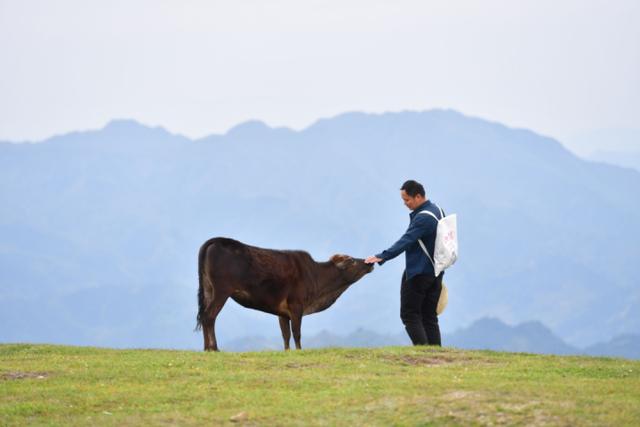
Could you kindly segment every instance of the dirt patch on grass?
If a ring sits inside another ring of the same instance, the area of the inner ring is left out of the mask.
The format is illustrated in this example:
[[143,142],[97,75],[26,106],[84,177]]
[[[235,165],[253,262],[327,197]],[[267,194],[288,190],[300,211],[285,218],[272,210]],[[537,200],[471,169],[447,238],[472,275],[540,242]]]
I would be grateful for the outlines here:
[[472,425],[476,424],[489,426],[502,425],[533,425],[537,426],[556,425],[575,425],[570,420],[561,418],[551,413],[548,402],[536,400],[502,400],[515,397],[511,396],[500,397],[490,392],[473,390],[453,390],[440,396],[435,414],[443,419],[452,420],[462,425]]
[[388,396],[386,396],[375,400],[368,403],[364,406],[365,411],[369,412],[373,411],[386,410],[384,411],[392,410],[398,407],[402,403],[398,399]]
[[382,359],[399,364],[413,366],[428,366],[433,367],[449,365],[467,365],[471,366],[492,365],[496,365],[497,361],[484,357],[479,357],[456,353],[451,353],[425,352],[423,353],[404,354],[394,355],[383,355]]
[[327,365],[319,363],[299,363],[291,362],[284,365],[287,368],[291,369],[312,368],[325,368]]
[[414,366],[434,366],[445,365],[455,363],[464,362],[463,360],[449,356],[421,355],[400,355],[396,356],[387,356],[383,359],[393,362]]
[[0,374],[0,380],[10,380],[31,379],[44,379],[48,378],[50,374],[46,372],[29,372],[11,371]]
[[472,399],[470,398],[476,399],[480,396],[479,393],[471,392],[473,391],[458,390],[454,390],[442,396],[443,401],[444,400],[453,400],[468,399]]

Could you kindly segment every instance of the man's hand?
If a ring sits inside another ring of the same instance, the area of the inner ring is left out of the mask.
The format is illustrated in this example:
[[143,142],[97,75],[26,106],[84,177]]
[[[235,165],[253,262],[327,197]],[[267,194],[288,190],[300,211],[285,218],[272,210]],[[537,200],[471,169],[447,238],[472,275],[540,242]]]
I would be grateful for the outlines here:
[[367,264],[372,264],[377,263],[383,261],[382,259],[375,256],[368,256],[370,257],[366,258],[364,262]]

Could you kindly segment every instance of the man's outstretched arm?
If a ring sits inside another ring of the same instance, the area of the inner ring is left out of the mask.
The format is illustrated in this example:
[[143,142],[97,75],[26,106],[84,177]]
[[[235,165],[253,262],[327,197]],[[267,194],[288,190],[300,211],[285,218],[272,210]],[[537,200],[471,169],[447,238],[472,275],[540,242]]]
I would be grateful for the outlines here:
[[433,230],[431,230],[436,224],[424,215],[418,215],[411,223],[403,236],[388,249],[379,254],[371,256],[365,259],[365,263],[371,264],[376,262],[381,265],[385,262],[396,257],[406,250],[410,245],[416,242],[423,235]]

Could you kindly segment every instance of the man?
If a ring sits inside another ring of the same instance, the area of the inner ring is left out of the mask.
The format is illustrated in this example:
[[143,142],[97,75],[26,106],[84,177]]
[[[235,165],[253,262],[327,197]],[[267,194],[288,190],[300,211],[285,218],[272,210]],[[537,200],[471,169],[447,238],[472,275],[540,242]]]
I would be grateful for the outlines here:
[[401,187],[401,196],[405,205],[411,210],[409,227],[403,236],[388,249],[379,254],[367,258],[365,262],[370,264],[375,263],[381,264],[405,252],[406,266],[401,286],[401,305],[400,316],[406,330],[414,345],[441,345],[441,338],[436,310],[442,287],[443,272],[436,278],[433,265],[424,252],[417,240],[421,239],[433,260],[437,222],[435,218],[428,214],[419,214],[426,210],[432,212],[436,217],[441,219],[441,213],[437,206],[426,197],[424,187],[419,183],[413,180],[408,180]]

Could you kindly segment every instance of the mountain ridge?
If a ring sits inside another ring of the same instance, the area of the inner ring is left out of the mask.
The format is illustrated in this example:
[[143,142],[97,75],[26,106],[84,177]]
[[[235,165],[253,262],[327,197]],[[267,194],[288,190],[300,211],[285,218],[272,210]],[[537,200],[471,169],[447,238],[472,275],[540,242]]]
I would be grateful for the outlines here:
[[[0,207],[0,290],[1,319],[16,330],[0,332],[0,340],[21,336],[43,336],[18,320],[26,314],[58,326],[47,334],[66,328],[91,343],[96,330],[113,327],[103,344],[135,345],[146,316],[172,333],[147,334],[148,343],[186,345],[197,339],[181,335],[192,328],[196,256],[199,245],[212,236],[229,236],[257,246],[308,250],[315,259],[325,260],[338,251],[362,257],[386,248],[405,231],[407,214],[397,196],[399,186],[407,177],[424,181],[430,198],[460,217],[461,261],[446,275],[453,302],[442,324],[451,331],[484,316],[497,316],[512,324],[536,317],[573,345],[586,346],[607,336],[640,331],[640,295],[631,260],[637,255],[640,232],[637,216],[640,176],[634,171],[582,161],[553,139],[447,111],[375,114],[350,113],[319,121],[299,132],[259,125],[234,135],[215,135],[215,145],[125,121],[110,128],[124,132],[122,136],[103,130],[61,138],[62,144],[0,145],[0,194],[7,203]],[[400,258],[380,268],[352,287],[330,310],[304,322],[310,333],[343,323],[348,330],[371,324],[384,333],[401,327],[397,317],[398,297],[395,291],[403,268]],[[235,325],[239,336],[256,327],[268,332],[273,320],[231,305],[223,310],[221,325]],[[25,296],[40,294],[45,301],[41,313],[34,313],[33,301]],[[600,323],[589,313],[601,310],[599,301],[608,301]],[[152,294],[158,299],[146,304],[140,292]],[[603,211],[615,218],[615,223],[603,223]],[[616,253],[600,250],[614,240]],[[87,306],[103,314],[93,320]],[[70,315],[56,315],[59,309],[71,309]],[[137,313],[129,299],[142,305]]]
[[[579,355],[622,357],[633,359],[640,359],[640,335],[629,334],[617,336],[606,342],[601,342],[585,348],[579,348],[567,344],[540,321],[528,321],[515,325],[509,325],[496,318],[480,318],[469,325],[455,331],[443,334],[442,341],[443,346],[469,350],[486,350],[529,353],[534,354]],[[303,339],[303,348],[343,347],[348,348],[364,347],[368,348],[390,346],[410,346],[411,342],[404,332],[393,334],[381,334],[361,328],[344,335],[325,330]],[[260,336],[250,336],[227,340],[223,336],[219,337],[223,350],[232,351],[249,351],[278,350],[282,349],[282,337],[274,335],[268,337]]]

